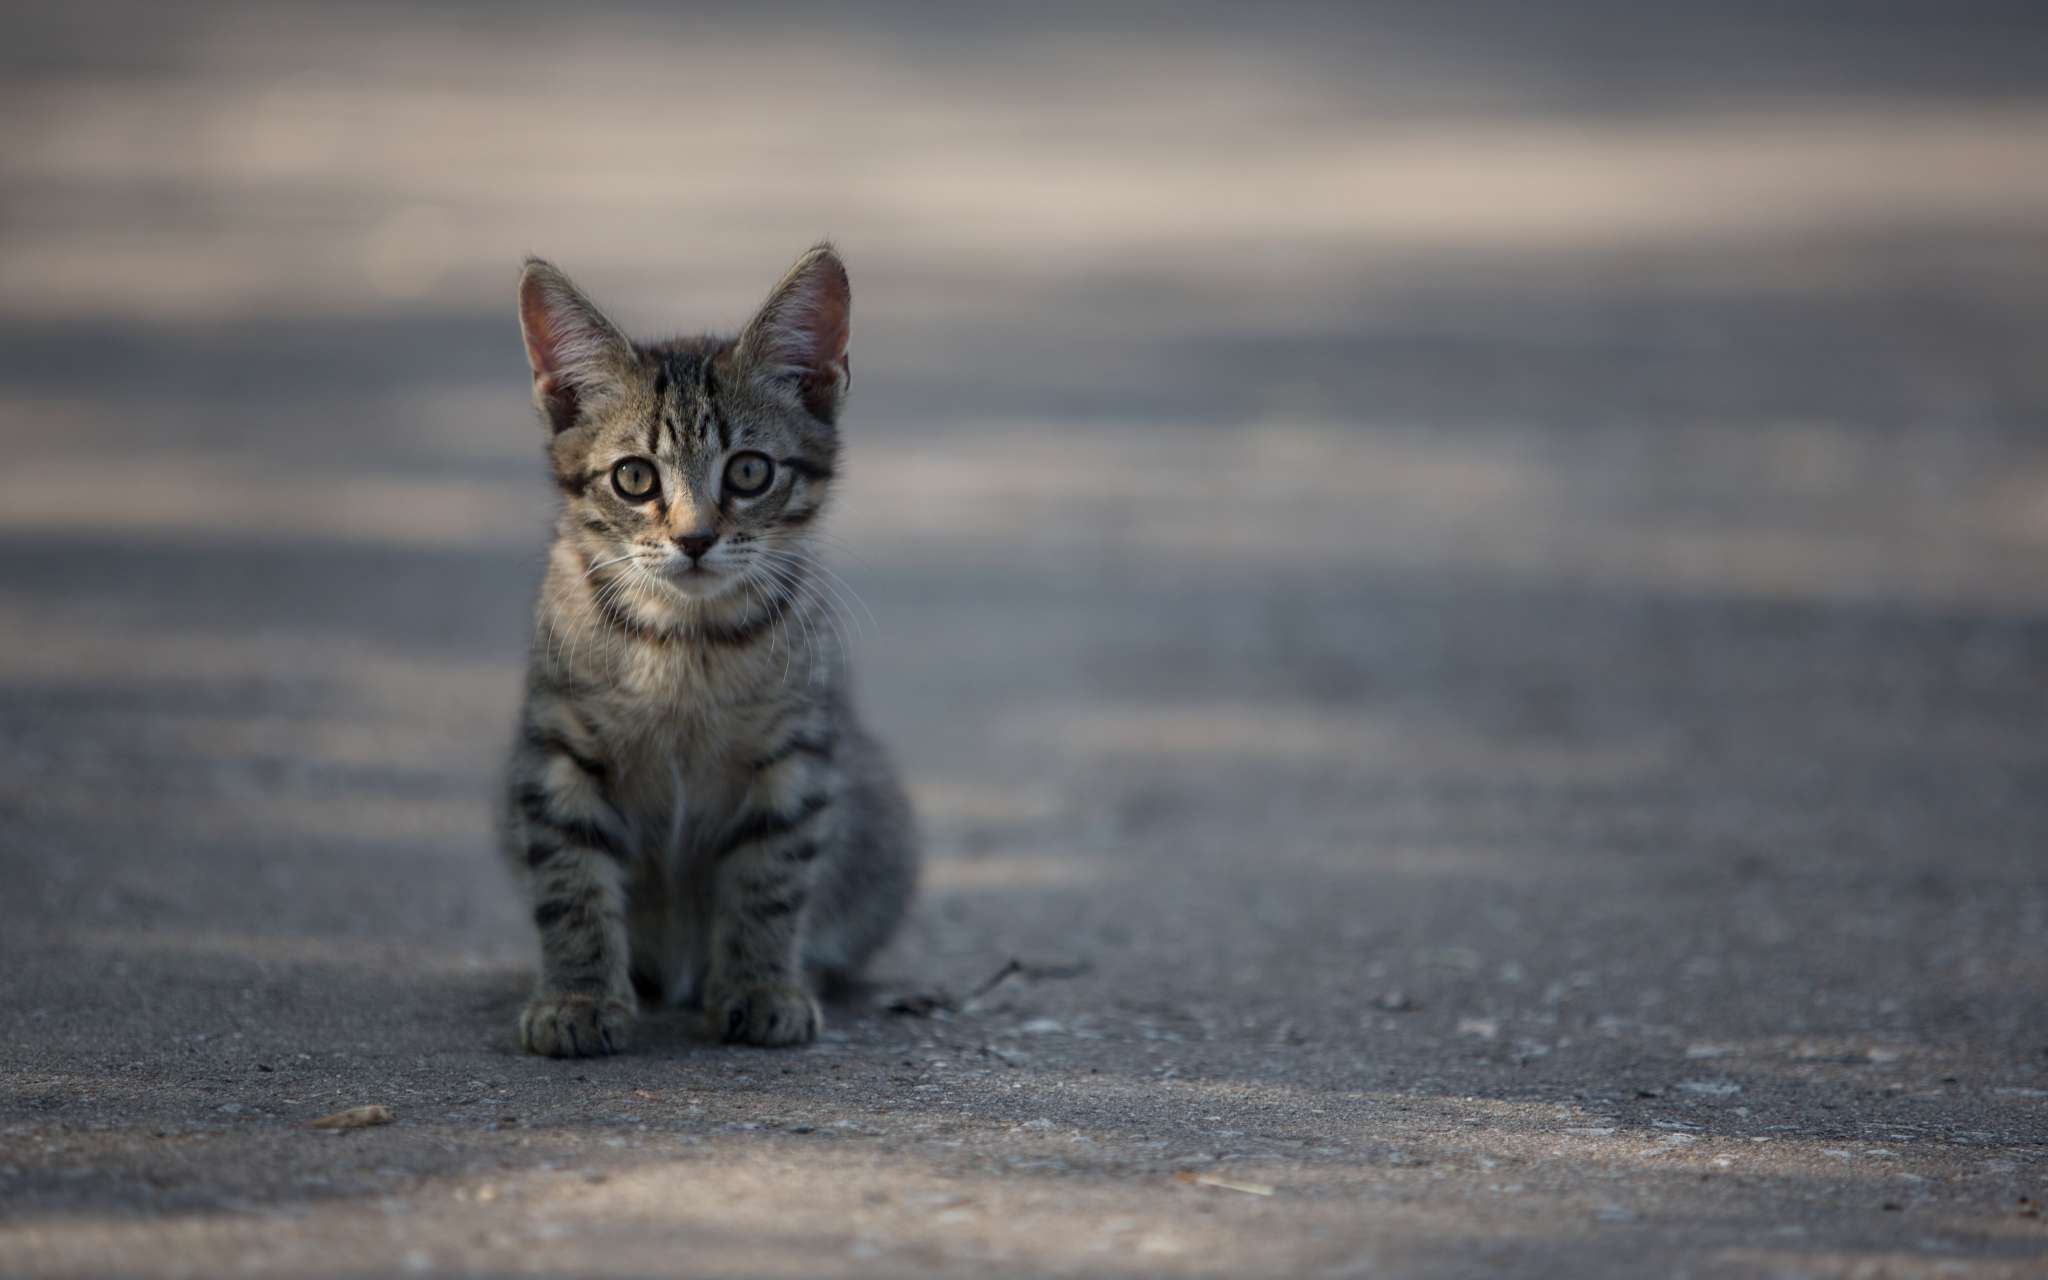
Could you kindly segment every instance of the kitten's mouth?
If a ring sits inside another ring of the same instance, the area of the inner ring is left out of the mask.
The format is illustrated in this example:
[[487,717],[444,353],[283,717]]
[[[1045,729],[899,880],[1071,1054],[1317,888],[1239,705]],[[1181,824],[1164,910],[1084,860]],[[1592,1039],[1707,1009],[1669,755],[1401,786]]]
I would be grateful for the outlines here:
[[661,567],[660,575],[667,585],[686,597],[698,600],[704,600],[723,593],[732,581],[732,575],[719,569],[698,564],[683,563]]

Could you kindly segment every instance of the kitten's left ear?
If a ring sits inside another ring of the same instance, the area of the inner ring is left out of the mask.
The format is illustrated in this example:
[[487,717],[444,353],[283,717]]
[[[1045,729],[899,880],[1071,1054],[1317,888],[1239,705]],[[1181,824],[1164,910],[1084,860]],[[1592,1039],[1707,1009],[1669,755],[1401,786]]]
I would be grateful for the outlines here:
[[829,243],[820,243],[804,254],[786,274],[738,340],[736,358],[750,380],[772,392],[793,397],[810,414],[828,425],[836,421],[850,381],[848,346],[850,314],[850,282],[841,258]]

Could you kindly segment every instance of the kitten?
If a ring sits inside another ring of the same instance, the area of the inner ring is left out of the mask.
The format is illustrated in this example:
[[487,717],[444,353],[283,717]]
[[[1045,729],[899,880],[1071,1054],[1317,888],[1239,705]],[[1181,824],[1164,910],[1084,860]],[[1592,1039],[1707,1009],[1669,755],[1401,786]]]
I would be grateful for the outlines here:
[[729,1041],[782,1046],[815,1039],[822,1019],[809,979],[851,978],[897,927],[915,886],[917,859],[911,813],[887,756],[858,723],[828,606],[832,591],[814,541],[839,460],[837,421],[848,386],[849,281],[837,252],[822,243],[800,258],[738,337],[632,343],[550,263],[528,260],[519,287],[520,320],[561,507],[540,595],[521,726],[509,763],[504,848],[530,890],[542,957],[537,989],[518,1022],[524,1048],[548,1056],[605,1055],[625,1048],[640,995],[703,1004],[710,1033]]

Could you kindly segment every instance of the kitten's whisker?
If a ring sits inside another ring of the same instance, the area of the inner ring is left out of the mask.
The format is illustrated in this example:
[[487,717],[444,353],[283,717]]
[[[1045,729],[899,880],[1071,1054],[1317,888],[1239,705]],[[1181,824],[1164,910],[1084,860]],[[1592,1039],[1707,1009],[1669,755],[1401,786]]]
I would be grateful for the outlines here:
[[[602,582],[597,591],[589,597],[584,613],[585,626],[572,642],[572,646],[567,663],[573,668],[575,654],[585,635],[594,630],[598,622],[597,614],[606,603],[624,594],[625,588],[632,584],[628,574],[616,574]],[[612,646],[608,643],[604,651],[608,657]]]
[[[644,603],[648,586],[653,577],[636,562],[627,575],[631,583],[631,589],[635,603]],[[613,639],[618,652],[618,660],[621,664],[633,652],[628,643],[622,632]]]
[[[787,633],[787,613],[776,615],[775,625],[771,633],[771,641],[783,649],[784,661],[780,682],[785,686],[794,652]],[[771,607],[767,596],[753,576],[743,576],[740,583],[756,600],[764,610]]]
[[761,568],[777,586],[786,602],[783,616],[785,623],[793,616],[806,636],[806,656],[813,659],[813,669],[815,669],[814,657],[818,642],[816,632],[812,629],[808,611],[803,607],[806,599],[799,580],[792,574],[770,562],[763,560]]
[[804,547],[793,547],[789,553],[808,561],[842,592],[868,619],[868,627],[874,628],[874,639],[880,639],[883,634],[883,626],[866,601],[848,580],[821,555]]
[[[573,665],[574,655],[584,635],[592,629],[596,621],[594,614],[608,595],[622,594],[623,575],[615,575],[603,582],[595,593],[585,597],[577,619],[582,625],[568,637],[564,665]],[[635,551],[591,566],[581,577],[586,580],[599,571],[622,562],[633,561],[636,565],[644,553]],[[549,622],[551,651],[553,646],[556,620],[551,612]]]
[[596,572],[609,566],[630,560],[637,560],[643,553],[636,551],[594,564],[588,568],[583,576],[586,579]]
[[764,557],[763,570],[771,573],[790,590],[805,601],[823,608],[829,613],[836,607],[836,602],[822,595],[815,584],[804,575],[800,564],[785,560]]
[[[773,561],[763,560],[763,569],[776,581],[783,586],[785,593],[792,599],[792,611],[809,638],[807,647],[810,651],[810,681],[814,686],[818,681],[818,651],[821,647],[817,631],[813,627],[809,611],[800,607],[808,600],[815,603],[816,598],[807,592],[807,584],[799,574],[787,568],[778,566]],[[842,653],[845,649],[841,640]]]
[[[820,603],[828,605],[835,613],[843,614],[847,626],[857,633],[860,629],[860,621],[848,599],[852,589],[836,587],[829,578],[811,578],[806,574],[806,581],[815,581],[823,590],[831,592],[829,600],[820,594]],[[804,559],[784,550],[769,549],[763,553],[773,558],[773,562],[801,571],[814,568],[830,573],[829,567],[814,559]],[[879,627],[877,623],[874,630],[879,639]],[[851,598],[858,603],[857,595]]]
[[546,610],[546,632],[541,645],[543,661],[550,666],[554,664],[556,655],[555,647],[559,610],[551,608]]
[[[786,687],[795,654],[795,639],[790,633],[788,613],[786,609],[778,612],[776,620],[776,631],[780,642],[784,648],[784,663],[780,682],[782,686]],[[765,605],[767,596],[765,587],[762,592]]]
[[831,601],[821,593],[814,580],[805,579],[813,598],[824,610],[824,620],[838,648],[841,665],[851,662],[851,645],[846,631],[851,619],[842,619],[840,609],[834,607]]
[[824,575],[828,585],[836,584],[834,592],[840,592],[865,615],[879,641],[881,633],[878,620],[849,582],[818,555],[800,547],[787,548],[783,553],[798,556]]
[[839,650],[839,660],[842,667],[851,663],[851,646],[845,630],[845,626],[833,612],[827,610],[826,621],[832,633]]
[[598,599],[608,582],[593,589],[587,589],[580,599],[575,621],[576,626],[569,636],[563,662],[566,669],[575,670],[576,657],[584,639],[595,623],[595,614],[598,607]]

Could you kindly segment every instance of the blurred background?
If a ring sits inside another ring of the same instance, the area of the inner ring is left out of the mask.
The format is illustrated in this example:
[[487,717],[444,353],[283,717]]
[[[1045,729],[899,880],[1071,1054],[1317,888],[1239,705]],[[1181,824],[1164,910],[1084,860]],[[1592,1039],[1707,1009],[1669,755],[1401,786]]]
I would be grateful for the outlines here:
[[[38,1034],[11,1046],[15,1106],[154,1105],[183,1086],[154,1050],[244,1001],[290,1010],[236,1027],[333,1049],[336,1073],[503,1040],[531,946],[489,845],[488,796],[514,705],[551,505],[511,298],[522,254],[549,256],[637,335],[736,327],[798,251],[829,234],[849,259],[856,294],[849,472],[833,527],[865,611],[847,623],[871,717],[905,762],[934,851],[927,903],[884,979],[961,985],[1010,954],[1086,958],[1092,977],[1042,993],[1039,1012],[1116,1039],[1136,1009],[1206,1027],[1200,1075],[1432,1093],[1584,1092],[1704,1042],[1758,1097],[1812,1061],[1881,1061],[2039,1094],[2048,907],[2048,24],[2040,4],[1481,4],[873,6],[78,4],[12,7],[0,56],[0,910],[0,1004]],[[2038,1143],[2039,1103],[1992,1117]]]

